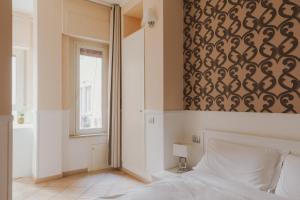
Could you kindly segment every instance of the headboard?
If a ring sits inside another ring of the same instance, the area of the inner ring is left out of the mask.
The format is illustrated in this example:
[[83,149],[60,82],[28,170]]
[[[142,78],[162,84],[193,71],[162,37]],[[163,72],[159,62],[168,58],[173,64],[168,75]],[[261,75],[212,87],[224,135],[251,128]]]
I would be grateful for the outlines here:
[[256,136],[244,134],[229,132],[218,131],[212,130],[202,130],[203,151],[205,154],[207,144],[210,139],[218,139],[234,143],[255,146],[267,147],[279,150],[281,152],[289,152],[293,154],[300,155],[300,141],[294,141],[290,140],[278,139],[273,138]]

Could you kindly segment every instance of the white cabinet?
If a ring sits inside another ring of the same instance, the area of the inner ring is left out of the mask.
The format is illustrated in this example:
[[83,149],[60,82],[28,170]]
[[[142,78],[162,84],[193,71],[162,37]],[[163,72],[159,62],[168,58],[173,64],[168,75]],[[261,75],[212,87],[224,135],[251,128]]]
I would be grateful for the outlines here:
[[144,59],[144,28],[127,37],[123,41],[122,85],[122,167],[139,176],[146,178],[146,151],[145,142],[144,119]]

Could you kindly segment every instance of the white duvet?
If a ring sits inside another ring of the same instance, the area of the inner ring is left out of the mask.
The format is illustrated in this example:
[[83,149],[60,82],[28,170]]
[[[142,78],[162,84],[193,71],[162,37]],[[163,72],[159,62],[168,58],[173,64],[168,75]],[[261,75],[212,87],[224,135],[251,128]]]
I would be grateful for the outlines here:
[[226,180],[207,173],[202,173],[198,171],[191,171],[193,172],[186,173],[180,176],[162,180],[143,187],[140,187],[132,190],[126,194],[114,198],[112,199],[125,200],[282,200],[285,199],[270,193],[259,191],[259,190],[247,187],[236,182]]

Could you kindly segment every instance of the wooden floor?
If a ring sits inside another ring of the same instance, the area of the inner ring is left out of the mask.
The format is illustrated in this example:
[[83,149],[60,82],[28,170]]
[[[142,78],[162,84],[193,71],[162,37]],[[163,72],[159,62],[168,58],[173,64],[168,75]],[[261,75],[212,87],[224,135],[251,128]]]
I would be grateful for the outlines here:
[[32,180],[28,178],[24,178],[15,180],[13,184],[13,200],[49,200],[47,199],[56,200],[88,200],[101,199],[101,197],[123,193],[135,187],[143,185],[144,184],[134,179],[128,175],[122,172],[118,171],[107,171],[105,172],[97,173],[81,174],[72,176],[57,180],[39,184],[33,184]]

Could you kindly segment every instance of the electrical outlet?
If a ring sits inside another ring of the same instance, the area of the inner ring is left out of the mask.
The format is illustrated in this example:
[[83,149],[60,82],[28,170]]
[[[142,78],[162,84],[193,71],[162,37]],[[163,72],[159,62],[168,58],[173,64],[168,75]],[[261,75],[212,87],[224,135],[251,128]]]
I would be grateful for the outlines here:
[[200,144],[201,142],[201,136],[197,135],[192,135],[192,142],[195,143]]

